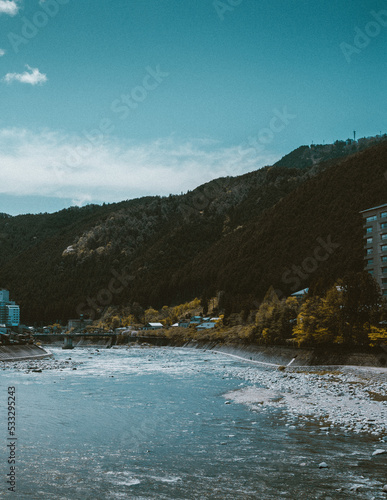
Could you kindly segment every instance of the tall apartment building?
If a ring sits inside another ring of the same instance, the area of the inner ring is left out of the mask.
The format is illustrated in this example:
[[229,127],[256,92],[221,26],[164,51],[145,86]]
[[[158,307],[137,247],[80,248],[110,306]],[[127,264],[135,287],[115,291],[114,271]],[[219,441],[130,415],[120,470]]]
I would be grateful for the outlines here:
[[387,297],[387,204],[368,209],[361,212],[364,222],[364,232],[365,264],[365,269],[372,275],[379,284],[382,290],[383,295]]
[[9,290],[0,289],[0,325],[4,325],[9,327],[16,326],[20,325],[20,309],[18,305],[16,305],[14,301],[9,300]]

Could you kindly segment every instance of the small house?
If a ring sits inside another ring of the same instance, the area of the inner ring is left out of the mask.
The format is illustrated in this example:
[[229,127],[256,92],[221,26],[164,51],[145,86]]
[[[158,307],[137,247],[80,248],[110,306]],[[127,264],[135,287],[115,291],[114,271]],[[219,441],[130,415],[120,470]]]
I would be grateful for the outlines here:
[[148,322],[143,328],[143,330],[156,330],[161,329],[163,328],[163,324],[158,322]]
[[192,325],[199,324],[203,322],[203,318],[200,316],[192,316],[190,320],[190,325]]

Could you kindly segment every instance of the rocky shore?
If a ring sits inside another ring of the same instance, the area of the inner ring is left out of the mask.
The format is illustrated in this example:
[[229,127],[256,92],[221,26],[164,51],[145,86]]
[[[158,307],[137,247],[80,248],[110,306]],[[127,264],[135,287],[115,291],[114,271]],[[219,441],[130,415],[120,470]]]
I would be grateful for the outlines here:
[[12,361],[4,362],[0,365],[0,369],[5,370],[13,370],[19,372],[29,373],[31,372],[40,373],[44,371],[54,370],[58,371],[71,370],[76,370],[78,366],[82,364],[81,362],[75,362],[70,357],[65,360],[58,360],[54,358],[41,359],[37,360],[32,359],[28,360],[18,361]]
[[368,433],[386,443],[383,448],[387,453],[387,368],[342,367],[337,369],[317,367],[301,368],[288,368],[284,370],[249,367],[245,369],[236,368],[229,370],[225,376],[237,377],[250,383],[247,387],[224,395],[227,400],[246,404],[257,411],[265,411],[266,408],[273,407],[285,410],[289,425],[304,427],[310,422],[318,423],[320,431],[328,433],[338,430],[343,432]]

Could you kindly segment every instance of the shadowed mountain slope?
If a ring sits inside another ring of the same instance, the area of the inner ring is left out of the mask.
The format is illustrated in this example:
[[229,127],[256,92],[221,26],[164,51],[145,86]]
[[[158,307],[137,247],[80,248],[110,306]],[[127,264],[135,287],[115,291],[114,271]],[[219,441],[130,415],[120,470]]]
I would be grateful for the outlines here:
[[[217,179],[181,196],[149,197],[101,206],[93,205],[65,210],[52,214],[25,215],[14,217],[0,214],[0,284],[11,291],[12,298],[21,305],[22,320],[26,322],[65,320],[82,312],[94,316],[111,304],[131,306],[135,301],[145,307],[176,303],[198,296],[211,295],[222,289],[235,309],[248,308],[262,297],[270,285],[286,293],[321,279],[327,284],[349,270],[360,270],[363,266],[362,220],[358,212],[363,209],[386,202],[387,142],[381,142],[349,157],[340,158],[343,148],[350,154],[355,144],[319,147],[318,156],[308,147],[299,148],[276,164],[242,176]],[[317,255],[329,257],[312,263],[317,248],[326,244],[332,252],[320,250]],[[300,266],[302,271],[294,271],[293,266]]]

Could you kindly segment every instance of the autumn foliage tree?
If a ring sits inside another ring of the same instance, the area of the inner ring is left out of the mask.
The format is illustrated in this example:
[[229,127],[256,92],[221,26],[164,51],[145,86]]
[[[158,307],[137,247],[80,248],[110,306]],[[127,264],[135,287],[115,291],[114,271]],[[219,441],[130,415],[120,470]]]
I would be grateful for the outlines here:
[[292,332],[293,322],[297,316],[299,305],[297,299],[290,297],[280,300],[272,287],[270,287],[266,294],[264,299],[260,306],[256,315],[255,323],[256,327],[256,341],[268,344],[279,344],[284,342],[292,336]]
[[324,297],[313,296],[307,298],[301,307],[293,334],[299,345],[304,344],[339,343],[350,345],[368,345],[371,339],[384,334],[378,326],[381,312],[382,299],[379,286],[373,278],[366,272],[351,273],[342,279],[337,281],[334,286],[329,289]]

